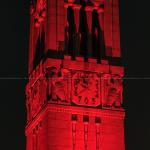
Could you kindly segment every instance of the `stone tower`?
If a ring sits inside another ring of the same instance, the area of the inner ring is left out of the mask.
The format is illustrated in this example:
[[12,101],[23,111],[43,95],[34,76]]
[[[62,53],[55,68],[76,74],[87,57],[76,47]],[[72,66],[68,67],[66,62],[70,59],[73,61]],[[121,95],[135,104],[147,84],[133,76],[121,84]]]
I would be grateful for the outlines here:
[[31,0],[30,9],[30,33],[29,56],[29,65],[28,70],[29,80],[26,86],[26,94],[27,122],[25,131],[26,137],[26,150],[125,150],[124,139],[124,118],[125,114],[122,105],[123,101],[122,94],[123,90],[122,83],[122,78],[124,74],[124,69],[121,63],[120,36],[119,25],[119,0]]

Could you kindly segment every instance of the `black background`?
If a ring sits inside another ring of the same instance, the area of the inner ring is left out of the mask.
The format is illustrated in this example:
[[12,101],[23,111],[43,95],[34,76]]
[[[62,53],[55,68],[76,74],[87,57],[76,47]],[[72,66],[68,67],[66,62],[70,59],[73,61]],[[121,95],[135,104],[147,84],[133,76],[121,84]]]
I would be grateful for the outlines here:
[[[124,101],[126,110],[125,131],[125,136],[126,150],[146,150],[150,149],[150,111],[149,107],[150,103],[150,87],[149,89],[150,81],[150,44],[150,6],[148,0],[120,0],[120,15],[121,37],[121,44],[126,75],[124,81]],[[29,25],[29,15],[28,10],[29,0],[11,0],[0,2],[1,9],[0,10],[0,71],[0,143],[0,149],[5,150],[25,150],[25,141],[24,130],[26,118],[24,87],[25,87],[27,74],[28,47]]]

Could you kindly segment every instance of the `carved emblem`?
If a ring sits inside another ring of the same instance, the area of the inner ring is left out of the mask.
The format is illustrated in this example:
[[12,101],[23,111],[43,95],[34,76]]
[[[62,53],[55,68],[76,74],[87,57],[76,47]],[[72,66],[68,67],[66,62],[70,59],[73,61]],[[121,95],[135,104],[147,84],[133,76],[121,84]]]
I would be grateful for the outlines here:
[[72,80],[72,100],[75,104],[79,105],[92,106],[96,106],[100,105],[101,101],[100,100],[100,80],[96,73],[92,73],[80,71],[78,71],[73,75]]
[[38,79],[31,88],[31,100],[30,98],[31,113],[32,117],[34,117],[39,110],[40,110],[43,105],[45,100],[46,100],[46,89],[47,85],[45,80],[44,82],[44,79]]
[[48,98],[52,101],[50,102],[61,103],[69,103],[70,101],[70,93],[69,95],[70,91],[69,86],[70,75],[70,71],[66,69],[62,68],[58,68],[53,66],[53,67],[48,68],[49,71],[48,72],[49,75],[48,80],[49,85],[48,90]]
[[103,106],[108,107],[121,107],[122,101],[122,94],[123,90],[122,85],[122,80],[120,76],[119,75],[115,75],[105,74],[102,79],[103,81],[102,80],[103,84]]

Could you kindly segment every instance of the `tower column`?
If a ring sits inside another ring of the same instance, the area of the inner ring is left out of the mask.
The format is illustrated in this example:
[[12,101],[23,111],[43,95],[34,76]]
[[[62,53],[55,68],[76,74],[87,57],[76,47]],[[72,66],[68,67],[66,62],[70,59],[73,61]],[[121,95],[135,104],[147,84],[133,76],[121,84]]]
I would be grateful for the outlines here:
[[102,8],[98,8],[100,9],[97,9],[97,11],[99,15],[99,20],[101,29],[104,33],[104,10]]
[[64,16],[65,14],[64,19],[64,26],[65,24],[64,29],[65,27],[64,31],[65,29],[64,38],[64,54],[67,54],[68,52],[68,25],[67,14],[67,10],[68,6],[66,3],[64,6],[65,11],[63,12],[65,12]]
[[76,5],[74,4],[72,8],[73,8],[74,12],[75,22],[76,31],[75,34],[75,56],[78,56],[79,55],[80,41],[79,25],[79,21],[80,13],[81,5]]
[[73,5],[73,7],[72,7],[74,11],[75,19],[76,31],[78,34],[79,30],[79,19],[81,6],[79,5]]
[[101,58],[99,59],[105,59],[105,48],[104,33],[104,9],[102,8],[98,8],[97,11],[99,18],[100,32],[100,39],[101,37],[100,46],[100,54]]
[[100,123],[96,123],[96,150],[100,150]]
[[87,45],[88,48],[88,57],[92,56],[92,49],[93,51],[92,46],[92,14],[93,8],[89,6],[88,5],[85,9],[87,17],[88,29],[88,44],[87,42],[88,46]]

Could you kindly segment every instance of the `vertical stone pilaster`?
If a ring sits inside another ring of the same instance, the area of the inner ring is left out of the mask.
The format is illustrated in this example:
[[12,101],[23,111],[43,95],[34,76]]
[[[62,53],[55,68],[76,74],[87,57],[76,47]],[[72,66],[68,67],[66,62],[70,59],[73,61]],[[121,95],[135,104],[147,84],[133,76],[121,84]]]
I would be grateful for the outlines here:
[[65,4],[64,7],[65,11],[63,12],[65,12],[64,17],[64,26],[65,24],[64,31],[64,54],[67,54],[68,50],[68,24],[67,15],[67,11],[68,5]]
[[92,14],[93,8],[89,6],[88,5],[85,9],[87,17],[88,29],[91,34],[92,26]]
[[76,148],[76,121],[74,119],[72,122],[72,136],[73,150],[77,149]]
[[93,51],[92,46],[92,14],[93,8],[89,6],[88,5],[85,9],[87,18],[88,28],[88,44],[87,42],[88,46],[87,45],[88,48],[88,57],[92,56],[92,49]]
[[99,15],[99,20],[101,29],[104,33],[104,10],[101,8],[97,10],[97,11]]
[[104,31],[104,9],[102,8],[98,8],[97,11],[99,17],[98,20],[99,18],[100,32],[101,30],[100,35],[101,40],[100,43],[100,54],[101,58],[99,59],[105,59],[105,46]]
[[75,23],[76,27],[76,31],[78,34],[79,28],[79,22],[80,12],[81,6],[79,5],[73,5],[73,7],[72,7],[74,11]]
[[75,42],[74,46],[76,47],[74,47],[75,51],[75,56],[78,56],[79,55],[80,43],[80,38],[79,27],[79,23],[80,13],[81,5],[73,5],[73,7],[72,7],[74,11],[75,25],[76,29],[75,34]]
[[88,122],[84,122],[84,144],[85,150],[88,150]]
[[96,150],[100,150],[100,124],[98,123],[96,123]]

